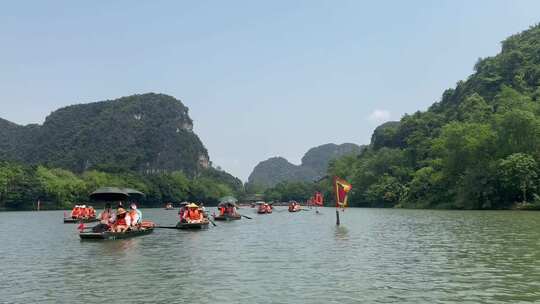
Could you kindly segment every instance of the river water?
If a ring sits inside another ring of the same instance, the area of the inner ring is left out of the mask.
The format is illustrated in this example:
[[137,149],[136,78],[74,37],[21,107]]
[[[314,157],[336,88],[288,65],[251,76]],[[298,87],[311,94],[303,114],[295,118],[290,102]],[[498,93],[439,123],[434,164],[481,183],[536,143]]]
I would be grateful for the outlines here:
[[[540,212],[484,211],[446,211],[379,209],[348,209],[341,216],[342,226],[335,226],[335,209],[323,208],[319,216],[313,211],[290,213],[283,206],[270,215],[258,215],[248,207],[240,211],[254,219],[220,223],[204,231],[155,230],[153,234],[132,239],[100,242],[81,242],[75,224],[62,224],[63,211],[35,212],[0,212],[0,303],[323,303],[509,303],[540,302]],[[176,212],[157,209],[143,210],[144,217],[162,225],[175,225]]]

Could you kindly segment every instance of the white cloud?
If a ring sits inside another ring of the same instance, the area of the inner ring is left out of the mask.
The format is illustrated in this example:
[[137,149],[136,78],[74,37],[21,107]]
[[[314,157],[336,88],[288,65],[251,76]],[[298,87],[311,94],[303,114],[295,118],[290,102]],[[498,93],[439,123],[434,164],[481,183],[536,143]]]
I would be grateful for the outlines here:
[[372,122],[381,123],[390,120],[391,114],[388,110],[375,109],[368,117],[368,120]]

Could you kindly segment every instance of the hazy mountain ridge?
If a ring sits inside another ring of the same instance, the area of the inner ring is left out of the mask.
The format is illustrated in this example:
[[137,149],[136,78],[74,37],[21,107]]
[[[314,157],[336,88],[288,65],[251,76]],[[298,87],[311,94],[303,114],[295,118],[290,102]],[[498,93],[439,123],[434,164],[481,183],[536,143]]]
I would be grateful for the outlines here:
[[349,154],[358,154],[362,151],[363,147],[350,143],[346,143],[339,145],[331,143],[312,148],[302,157],[302,162],[299,166],[291,163],[283,157],[274,157],[261,162],[255,167],[248,180],[248,184],[260,186],[265,188],[272,187],[281,182],[298,181],[313,181],[325,175],[330,161]]

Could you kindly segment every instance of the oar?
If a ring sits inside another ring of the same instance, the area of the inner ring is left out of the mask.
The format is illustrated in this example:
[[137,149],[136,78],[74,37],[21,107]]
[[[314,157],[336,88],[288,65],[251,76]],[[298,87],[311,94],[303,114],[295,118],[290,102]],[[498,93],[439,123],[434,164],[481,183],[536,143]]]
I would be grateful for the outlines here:
[[213,220],[212,220],[208,217],[209,222],[212,223],[212,224],[215,228],[217,226]]
[[248,219],[252,219],[252,218],[241,214],[241,216],[247,218]]

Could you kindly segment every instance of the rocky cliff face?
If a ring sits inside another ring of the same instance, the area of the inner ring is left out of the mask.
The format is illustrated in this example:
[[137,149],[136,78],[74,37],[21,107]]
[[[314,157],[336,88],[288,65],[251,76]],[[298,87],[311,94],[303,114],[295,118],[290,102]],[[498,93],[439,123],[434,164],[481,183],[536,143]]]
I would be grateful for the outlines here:
[[53,112],[46,119],[43,125],[19,126],[5,120],[0,120],[0,159],[14,160],[32,164],[38,163],[80,171],[98,167],[118,168],[150,173],[177,170],[181,170],[190,175],[194,175],[201,169],[209,167],[210,163],[207,151],[198,137],[193,131],[193,123],[188,114],[188,108],[180,101],[168,95],[149,93],[99,102],[69,106]]
[[349,143],[340,145],[332,144],[326,144],[311,149],[303,156],[301,165],[296,165],[292,164],[282,157],[274,157],[259,163],[254,169],[248,180],[249,184],[265,187],[271,187],[280,182],[291,181],[313,181],[325,175],[330,161],[348,154],[359,154],[363,148],[357,145]]

